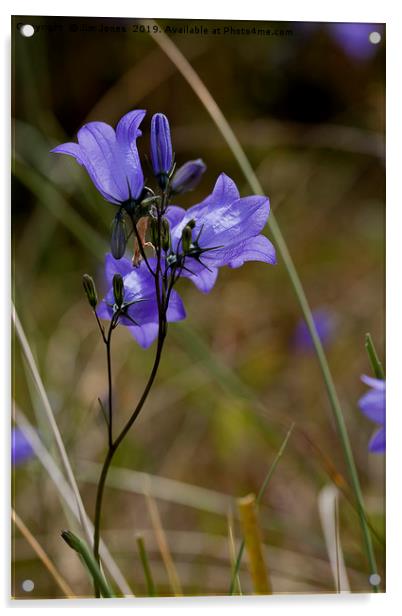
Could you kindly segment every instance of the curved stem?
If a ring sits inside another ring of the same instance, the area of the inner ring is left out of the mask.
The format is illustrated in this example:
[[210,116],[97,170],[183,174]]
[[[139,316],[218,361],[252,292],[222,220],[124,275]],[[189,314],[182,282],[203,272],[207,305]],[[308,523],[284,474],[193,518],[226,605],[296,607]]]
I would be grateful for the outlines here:
[[159,341],[153,367],[146,386],[140,399],[134,411],[122,430],[119,435],[116,439],[113,444],[114,451],[116,450],[134,423],[142,409],[154,382],[156,376],[160,361],[165,337],[165,333]]
[[[154,362],[149,378],[142,395],[135,409],[115,441],[110,441],[108,451],[104,461],[97,489],[95,509],[94,530],[94,541],[93,551],[96,562],[100,563],[99,547],[102,505],[104,490],[108,472],[114,455],[126,435],[134,423],[142,409],[154,382],[160,362],[164,342],[166,335],[166,327],[162,318],[162,327],[160,327],[160,333],[158,337],[158,344]],[[96,597],[100,596],[99,590],[96,586],[95,591]],[[110,356],[108,356],[108,363],[110,360]]]
[[[93,551],[94,557],[97,563],[100,564],[99,546],[100,540],[100,529],[102,505],[103,494],[108,471],[116,449],[113,446],[108,448],[108,452],[103,465],[97,489],[94,524],[94,534]],[[97,585],[95,585],[95,595],[98,599],[100,596],[100,591]]]
[[112,375],[111,352],[111,337],[113,329],[114,328],[110,327],[108,335],[106,342],[107,358],[108,386],[108,438],[109,450],[112,446],[113,440],[113,404]]

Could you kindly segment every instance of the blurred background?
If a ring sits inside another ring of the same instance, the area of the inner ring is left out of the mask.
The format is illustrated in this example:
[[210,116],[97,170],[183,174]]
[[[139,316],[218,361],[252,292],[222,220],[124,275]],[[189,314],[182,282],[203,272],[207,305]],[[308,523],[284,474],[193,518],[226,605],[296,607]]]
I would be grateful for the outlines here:
[[[228,594],[233,546],[227,529],[240,541],[235,498],[258,491],[292,422],[296,424],[262,502],[260,519],[274,593],[335,592],[318,506],[320,491],[334,480],[340,485],[339,532],[350,585],[354,592],[368,592],[367,567],[358,519],[346,485],[347,471],[318,366],[286,271],[279,257],[276,267],[251,262],[237,270],[221,270],[214,290],[204,297],[186,280],[179,284],[189,317],[181,324],[172,324],[156,384],[140,418],[117,455],[106,490],[102,535],[136,596],[147,592],[136,544],[136,533],[142,533],[159,595],[173,594],[155,529],[155,504],[184,595]],[[385,163],[384,159],[385,27],[378,24],[269,23],[231,22],[235,27],[284,29],[284,36],[175,34],[171,37],[204,81],[238,137],[267,194],[299,272],[317,322],[342,403],[360,475],[384,590],[384,457],[367,453],[368,442],[376,427],[361,414],[356,403],[367,389],[359,380],[362,373],[372,374],[364,348],[364,333],[371,332],[379,354],[384,359],[384,269]],[[243,197],[251,192],[227,145],[194,92],[147,32],[133,32],[135,20],[13,17],[13,162],[12,211],[14,300],[60,428],[87,512],[93,517],[95,489],[106,448],[106,428],[96,399],[106,396],[105,351],[82,289],[82,273],[92,274],[102,290],[102,258],[107,249],[114,207],[103,201],[86,174],[72,159],[48,153],[58,143],[76,140],[76,132],[85,121],[102,120],[114,126],[122,115],[135,108],[148,109],[139,146],[148,176],[149,122],[154,112],[168,115],[178,164],[201,156],[208,168],[199,188],[177,199],[185,208],[207,197],[222,170],[235,180]],[[64,527],[83,534],[46,469],[29,448],[13,464],[13,506],[77,596],[91,596],[92,586],[78,558],[59,537]],[[153,361],[154,347],[144,352],[123,329],[114,335],[113,350],[117,420],[122,424],[140,395]],[[53,598],[65,595],[19,530],[13,529],[13,595],[18,598]],[[14,346],[14,419],[28,421],[59,466],[60,461],[36,390],[17,341]],[[224,27],[226,22],[160,21],[160,25]],[[253,592],[245,557],[240,570],[241,592]],[[21,35],[18,27],[25,22],[38,27],[32,39]],[[370,33],[379,32],[381,41],[370,43]],[[35,583],[28,593],[23,586],[27,579]]]

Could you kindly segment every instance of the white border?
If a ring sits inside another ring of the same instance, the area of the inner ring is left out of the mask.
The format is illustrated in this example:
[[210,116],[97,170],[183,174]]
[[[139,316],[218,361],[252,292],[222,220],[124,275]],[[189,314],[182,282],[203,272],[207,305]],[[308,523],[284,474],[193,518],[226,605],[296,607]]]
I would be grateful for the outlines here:
[[[399,604],[400,574],[402,553],[400,460],[402,411],[400,396],[397,400],[402,348],[402,329],[400,325],[402,312],[400,235],[401,231],[402,192],[400,179],[401,171],[402,129],[401,114],[402,106],[400,68],[402,29],[401,9],[393,0],[362,1],[338,0],[329,6],[326,2],[309,0],[282,0],[276,4],[252,0],[237,5],[232,1],[205,0],[201,3],[173,0],[149,0],[139,3],[118,0],[108,3],[95,3],[84,0],[71,0],[63,5],[47,0],[6,2],[1,6],[2,49],[4,53],[1,65],[2,141],[1,158],[3,202],[1,209],[2,216],[0,249],[1,253],[2,290],[0,303],[2,331],[1,380],[1,416],[4,423],[1,430],[3,467],[1,475],[0,498],[2,509],[0,578],[3,604],[6,608],[20,610],[28,607],[32,610],[72,608],[87,614],[99,609],[115,610],[117,606],[138,612],[162,609],[166,612],[185,609],[196,612],[207,609],[235,613],[245,609],[263,613],[274,608],[276,614],[307,614],[338,613],[340,609],[353,609],[354,614],[377,615],[379,609],[389,609]],[[8,452],[10,380],[9,327],[9,232],[10,110],[10,14],[100,16],[286,20],[293,21],[346,21],[387,22],[387,297],[387,535],[387,594],[376,596],[353,595],[349,597],[313,596],[292,596],[274,597],[267,600],[254,597],[181,600],[139,600],[100,605],[91,600],[69,601],[32,601],[10,603],[7,599],[9,592],[9,555],[4,547],[9,545],[9,475]]]

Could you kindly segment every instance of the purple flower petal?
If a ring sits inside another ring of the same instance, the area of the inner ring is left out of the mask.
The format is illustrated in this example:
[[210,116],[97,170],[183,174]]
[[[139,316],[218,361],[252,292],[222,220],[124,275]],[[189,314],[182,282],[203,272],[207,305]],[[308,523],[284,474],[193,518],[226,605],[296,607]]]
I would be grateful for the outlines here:
[[122,258],[118,260],[113,258],[113,257],[109,252],[105,257],[105,276],[108,286],[112,286],[113,278],[114,274],[119,273],[123,278],[127,275],[133,271],[133,266],[131,262],[126,258]]
[[[139,126],[146,114],[146,110],[134,110],[122,117],[116,127],[116,137],[122,152],[125,159],[126,170],[130,185],[132,198],[138,198],[142,190],[144,183],[143,173],[136,144],[136,140],[142,133]],[[131,169],[132,173],[128,173]]]
[[369,451],[373,453],[384,453],[386,448],[386,432],[385,427],[383,427],[377,431],[371,439],[369,443]]
[[91,160],[83,149],[78,144],[72,143],[65,143],[51,150],[52,153],[57,153],[66,154],[74,157],[80,165],[84,167],[88,173],[92,181],[99,192],[103,196],[105,200],[114,204],[119,204],[119,200],[118,196],[113,195],[113,189],[109,192],[106,185],[103,182],[103,175],[108,172],[104,168],[97,170]]
[[[314,323],[321,343],[325,346],[329,344],[333,340],[335,332],[337,328],[337,320],[336,316],[332,311],[325,307],[315,308],[312,314]],[[306,352],[314,351],[314,344],[310,332],[304,319],[300,319],[297,324],[293,336],[292,343],[297,351]]]
[[141,110],[137,110],[125,115],[118,123],[116,134],[112,127],[102,122],[91,122],[84,125],[78,132],[78,144],[72,143],[66,143],[54,148],[51,152],[72,155],[86,170],[97,189],[106,200],[114,204],[119,204],[131,198],[137,198],[141,193],[143,186],[143,174],[136,145],[136,139],[141,133],[138,126],[146,113]]
[[[119,273],[123,276],[124,288],[124,303],[136,302],[127,307],[127,316],[120,316],[119,323],[127,327],[137,341],[142,347],[146,348],[157,338],[159,318],[155,287],[155,280],[143,261],[136,269],[127,259],[116,260],[108,253],[105,259],[105,275],[108,283],[109,289],[104,300],[98,304],[97,311],[99,318],[110,320],[113,315],[114,296],[112,286],[113,277],[115,273]],[[167,321],[172,322],[184,319],[186,314],[182,300],[176,291],[172,289],[167,314]],[[156,265],[156,258],[151,258],[148,263],[153,269]]]
[[176,227],[182,221],[186,214],[186,210],[178,206],[170,205],[166,211],[165,216],[169,222],[172,229]]
[[379,391],[385,391],[385,381],[381,379],[370,377],[366,375],[361,375],[361,380],[367,385]]
[[[157,337],[159,328],[158,321],[155,322],[145,323],[140,326],[129,326],[128,328],[140,346],[147,348],[152,344]],[[184,319],[186,315],[183,303],[178,293],[173,290],[171,296],[167,316],[167,320],[170,322],[176,322]]]
[[96,313],[100,319],[109,320],[111,319],[112,315],[112,310],[108,305],[105,300],[106,299],[102,299],[99,303],[96,308]]
[[204,215],[211,209],[218,207],[223,207],[228,206],[235,201],[240,198],[239,192],[235,183],[230,177],[223,173],[219,175],[212,192],[212,193],[201,202],[187,210],[185,221],[186,223],[192,218],[201,220]]
[[372,438],[369,444],[369,451],[376,453],[381,453],[385,451],[385,432],[386,410],[386,400],[385,381],[363,375],[361,380],[372,388],[372,389],[362,396],[358,403],[363,414],[371,420],[383,426]]
[[70,142],[59,145],[50,151],[53,153],[59,153],[68,155],[74,157],[80,165],[84,165],[84,160],[83,160],[80,146],[77,143]]
[[[146,323],[158,321],[158,313],[156,299],[154,278],[147,269],[145,263],[141,263],[140,267],[134,268],[128,259],[123,258],[119,260],[114,259],[111,254],[107,254],[105,258],[105,276],[109,287],[112,287],[113,275],[119,273],[123,277],[124,287],[124,303],[135,302],[127,308],[128,317],[120,316],[120,323],[127,326],[133,325],[133,320],[140,326]],[[110,288],[105,298],[97,307],[97,313],[100,318],[111,320],[113,314],[114,296],[112,288]]]
[[178,193],[186,192],[194,189],[199,182],[207,167],[201,159],[188,161],[177,170],[174,175],[171,182],[171,188],[173,192]]
[[247,261],[258,261],[270,264],[276,264],[276,254],[275,249],[271,242],[264,235],[259,235],[254,237],[253,237],[226,251],[226,253],[223,258],[229,267],[233,268],[237,268],[243,265]]
[[13,428],[12,433],[12,460],[14,465],[20,464],[28,460],[34,456],[34,452],[30,442],[29,441],[22,430],[18,428]]
[[148,348],[154,341],[157,337],[158,333],[158,323],[150,323],[140,326],[142,327],[133,326],[127,327],[135,339],[142,348]]
[[379,46],[370,42],[369,35],[374,31],[382,33],[382,28],[379,24],[356,23],[334,23],[329,25],[329,29],[332,36],[343,49],[348,56],[358,60],[367,60],[376,54]]
[[[194,234],[201,231],[199,242],[200,247],[204,249],[213,248],[206,256],[209,263],[219,266],[226,265],[231,259],[231,249],[238,250],[238,245],[259,234],[265,225],[269,214],[269,200],[265,197],[251,196],[236,200],[231,205],[215,208],[206,214],[194,230]],[[235,253],[232,258],[237,258]]]
[[183,271],[181,276],[190,279],[200,291],[207,293],[211,291],[217,279],[218,273],[218,269],[215,267],[207,267],[195,260],[190,258],[186,262],[186,267],[191,271]]
[[83,156],[84,164],[92,180],[99,191],[108,200],[112,197],[114,203],[120,203],[129,199],[129,184],[127,176],[125,172],[125,159],[117,143],[115,132],[112,127],[105,123],[101,122],[92,122],[83,126],[78,133],[78,140]]
[[182,320],[186,318],[186,313],[183,302],[179,294],[174,290],[172,290],[169,302],[167,313],[167,318],[168,322],[176,322]]
[[181,275],[191,279],[201,291],[209,292],[215,283],[219,267],[223,266],[240,267],[245,261],[256,260],[272,264],[276,262],[275,249],[267,238],[259,234],[265,225],[269,214],[269,200],[263,196],[253,196],[240,198],[236,185],[227,175],[221,174],[218,178],[212,193],[198,205],[194,206],[185,212],[181,209],[173,210],[170,216],[173,251],[179,249],[183,230],[190,220],[196,221],[192,233],[193,242],[201,249],[200,260],[193,256],[187,256],[185,266],[190,272],[184,269]]
[[359,399],[359,407],[365,416],[371,420],[382,425],[385,421],[385,406],[386,404],[385,391],[370,390]]

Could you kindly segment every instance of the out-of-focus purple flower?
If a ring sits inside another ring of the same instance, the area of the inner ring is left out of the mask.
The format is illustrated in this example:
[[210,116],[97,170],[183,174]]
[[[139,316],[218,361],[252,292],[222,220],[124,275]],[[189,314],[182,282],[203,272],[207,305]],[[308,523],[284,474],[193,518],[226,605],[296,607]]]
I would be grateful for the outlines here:
[[374,56],[379,46],[371,42],[369,37],[372,32],[378,32],[381,36],[383,33],[383,27],[378,24],[356,23],[333,23],[328,26],[331,35],[348,55],[353,58],[359,60],[366,60]]
[[176,206],[169,206],[166,215],[171,226],[172,244],[172,251],[178,251],[182,242],[183,229],[191,227],[191,249],[186,258],[182,276],[190,278],[201,291],[209,292],[215,284],[219,267],[227,265],[233,268],[239,267],[247,261],[260,261],[272,264],[276,263],[275,249],[268,239],[260,234],[266,223],[270,209],[268,197],[262,196],[252,196],[241,198],[234,182],[226,175],[222,173],[219,177],[211,194],[199,204],[187,210]]
[[374,434],[369,443],[369,451],[376,453],[384,453],[386,448],[385,412],[386,410],[386,385],[384,380],[383,380],[362,375],[361,380],[372,389],[360,398],[358,403],[361,410],[365,416],[376,423],[381,425],[381,428]]
[[144,110],[134,110],[123,116],[117,124],[116,131],[106,123],[100,122],[91,122],[83,126],[77,133],[78,143],[65,143],[54,148],[52,152],[70,155],[76,159],[79,164],[85,168],[97,189],[106,200],[117,205],[139,197],[144,185],[144,179],[135,139],[142,135],[139,126],[146,113]]
[[[324,346],[330,344],[334,336],[336,329],[336,318],[334,314],[326,308],[318,308],[312,312],[313,319],[321,342]],[[293,345],[298,351],[305,352],[309,352],[314,350],[314,344],[306,323],[304,319],[301,319],[298,323],[295,330],[293,338]]]
[[188,161],[175,172],[170,184],[172,191],[178,194],[192,190],[197,186],[207,167],[201,159],[195,159],[197,160]]
[[18,465],[28,460],[34,456],[34,452],[30,443],[24,434],[23,431],[18,428],[12,428],[12,461],[14,465]]
[[[125,313],[119,319],[119,323],[127,327],[138,343],[144,348],[149,347],[158,335],[158,312],[155,288],[155,281],[143,260],[139,266],[134,268],[131,262],[125,258],[115,260],[111,254],[107,254],[105,260],[105,275],[109,290],[97,309],[97,313],[100,318],[110,320],[113,315],[113,309],[115,301],[113,289],[113,274],[121,274],[124,284],[124,300],[123,305],[127,306]],[[177,292],[173,290],[171,294],[167,315],[167,321],[172,322],[184,319],[186,315],[182,301]],[[155,259],[149,259],[150,266],[155,268]]]
[[164,176],[168,174],[172,168],[173,160],[172,145],[171,141],[169,121],[165,115],[161,113],[153,115],[151,123],[151,158],[154,172],[156,176]]

